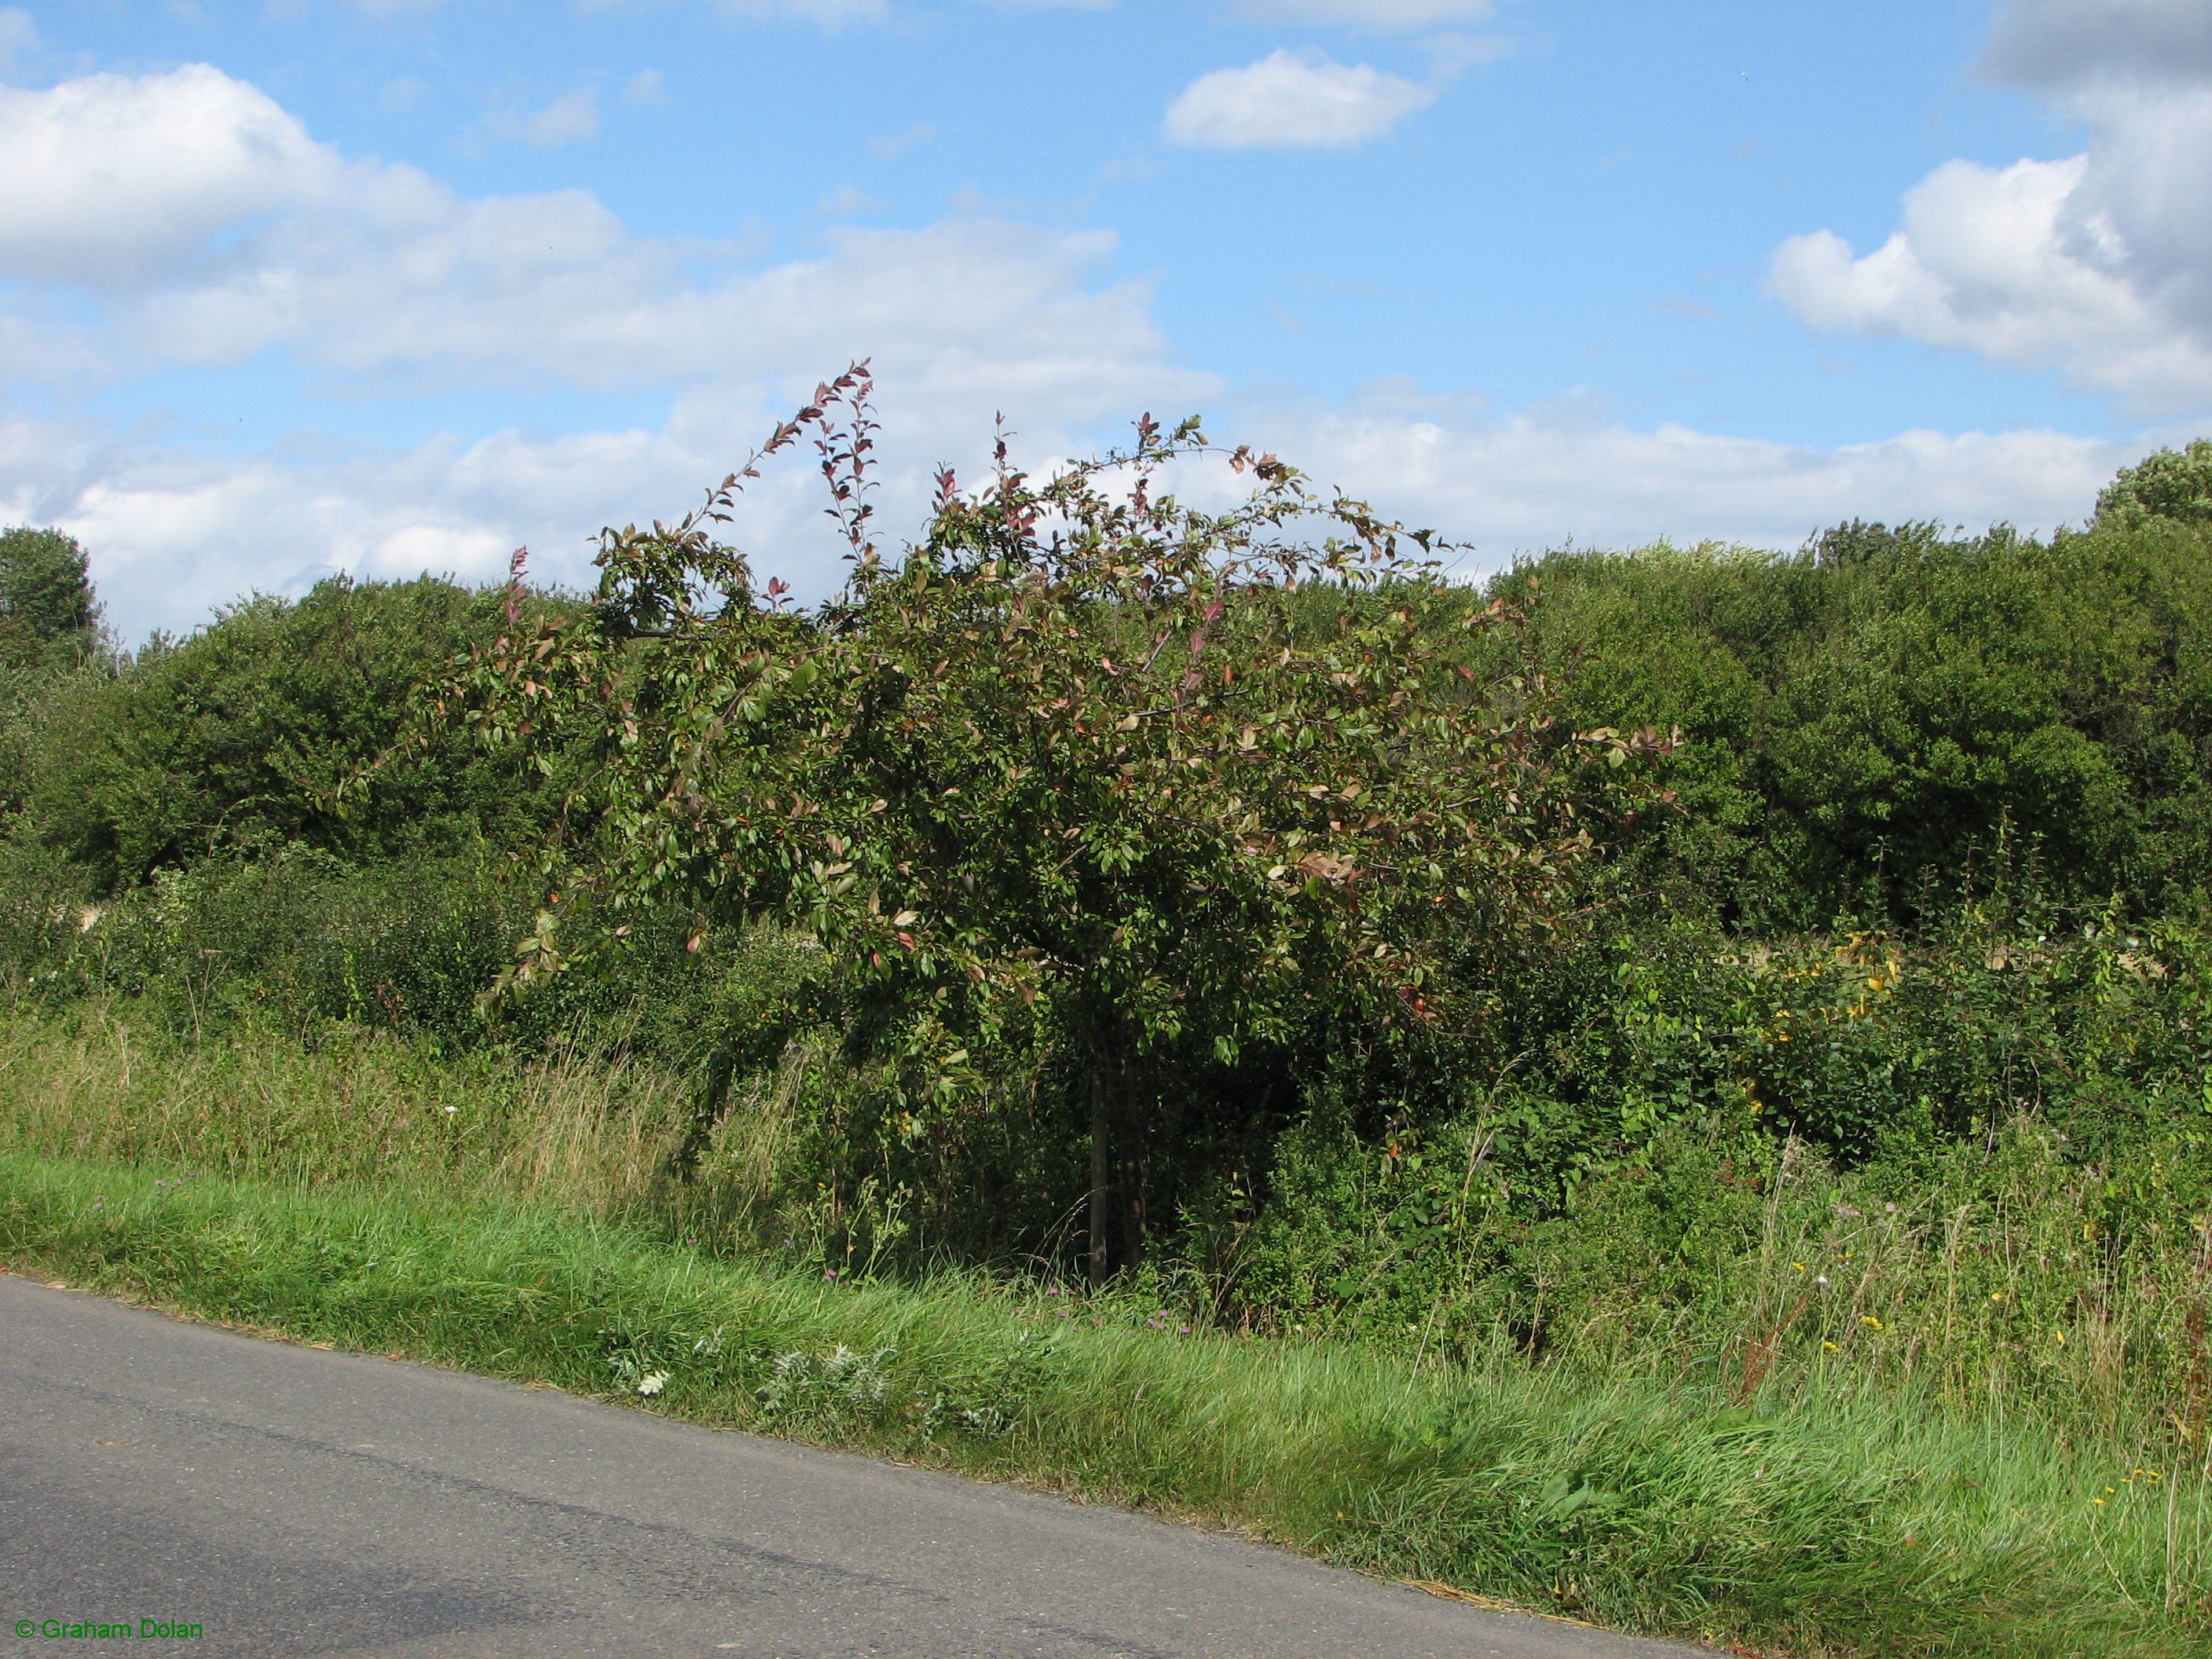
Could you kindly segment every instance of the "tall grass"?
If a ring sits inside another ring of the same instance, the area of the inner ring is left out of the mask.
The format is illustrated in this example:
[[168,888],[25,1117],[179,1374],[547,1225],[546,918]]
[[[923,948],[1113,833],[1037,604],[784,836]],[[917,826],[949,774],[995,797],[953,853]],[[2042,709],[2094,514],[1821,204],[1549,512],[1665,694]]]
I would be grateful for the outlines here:
[[[2033,1427],[2080,1444],[2124,1448],[2138,1461],[2206,1444],[2212,1425],[2212,1216],[2188,1232],[2142,1226],[2124,1250],[2112,1237],[2111,1180],[2068,1167],[2051,1133],[2031,1121],[1899,1176],[1846,1175],[1793,1142],[1758,1176],[1704,1162],[1692,1143],[1666,1151],[1664,1179],[1596,1185],[1568,1214],[1531,1231],[1510,1214],[1458,1218],[1453,1240],[1417,1272],[1387,1234],[1364,1267],[1365,1296],[1309,1294],[1308,1314],[1256,1321],[1261,1331],[1341,1338],[1429,1358],[1509,1353],[1587,1375],[1689,1378],[1741,1401],[1780,1397],[1868,1402],[1908,1395],[1960,1416]],[[521,1203],[738,1253],[769,1249],[851,1272],[897,1234],[895,1193],[865,1217],[791,1168],[806,1104],[804,1054],[741,1090],[686,1169],[696,1097],[677,1077],[619,1048],[567,1048],[526,1064],[485,1050],[446,1058],[340,1022],[306,1046],[286,1036],[184,1042],[138,1024],[133,1004],[86,1001],[62,1015],[0,1014],[0,1144],[70,1158],[185,1169],[293,1186],[405,1191],[430,1204]],[[1146,1293],[1183,1321],[1253,1328],[1228,1278],[1171,1269],[1148,1280]],[[1500,1271],[1498,1234],[1530,1233]]]
[[2212,1289],[2212,1216],[2185,1230],[2139,1224],[2124,1242],[2111,1237],[2104,1177],[2069,1166],[2049,1127],[2032,1119],[2015,1123],[1984,1146],[1951,1147],[1902,1180],[1897,1171],[1843,1172],[1789,1143],[1735,1223],[1687,1241],[1668,1297],[1652,1297],[1648,1276],[1624,1274],[1644,1301],[1610,1293],[1600,1275],[1620,1252],[1588,1243],[1613,1227],[1631,1245],[1648,1236],[1620,1212],[1646,1201],[1632,1185],[1617,1204],[1591,1203],[1575,1215],[1585,1237],[1552,1255],[1549,1291],[1572,1333],[1560,1345],[1565,1363],[1613,1368],[1658,1359],[1686,1370],[1705,1369],[1741,1399],[1777,1392],[1873,1401],[1892,1395],[1921,1398],[1955,1413],[2032,1425],[2087,1442],[2202,1444],[2207,1426],[2205,1308]]
[[131,1018],[131,1006],[85,1002],[59,1018],[0,1015],[0,1127],[16,1146],[79,1159],[159,1164],[297,1186],[402,1187],[463,1206],[496,1198],[665,1231],[729,1236],[763,1210],[791,1107],[788,1074],[744,1099],[711,1143],[703,1178],[678,1180],[674,1157],[691,1127],[692,1099],[678,1079],[615,1048],[569,1048],[523,1065],[489,1051],[434,1056],[386,1034],[333,1022],[310,1044],[257,1033],[183,1042]]
[[399,1197],[328,1194],[0,1152],[0,1253],[40,1271],[276,1331],[623,1397],[677,1415],[865,1449],[1248,1530],[1351,1565],[1635,1630],[1780,1646],[1794,1653],[2166,1658],[2212,1650],[2212,1512],[2202,1473],[2124,1465],[2063,1449],[2026,1431],[1971,1425],[1903,1400],[1735,1403],[1723,1390],[1627,1376],[1605,1382],[1511,1362],[1441,1366],[1337,1343],[1280,1342],[1150,1327],[1128,1304],[1080,1302],[1056,1287],[947,1274],[921,1284],[860,1280],[715,1258],[603,1224],[500,1206],[428,1211]]

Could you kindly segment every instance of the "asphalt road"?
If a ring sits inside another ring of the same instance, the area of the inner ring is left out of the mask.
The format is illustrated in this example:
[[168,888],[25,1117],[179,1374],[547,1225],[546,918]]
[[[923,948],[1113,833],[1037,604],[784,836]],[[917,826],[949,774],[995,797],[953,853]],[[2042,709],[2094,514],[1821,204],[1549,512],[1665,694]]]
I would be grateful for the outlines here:
[[[19,1651],[146,1650],[140,1620],[201,1627],[174,1650],[208,1655],[531,1656],[743,1656],[783,1659],[885,1654],[905,1659],[1679,1659],[1692,1650],[1483,1610],[1319,1565],[1278,1551],[1133,1515],[805,1449],[426,1367],[267,1342],[0,1275],[0,1656],[17,1620],[34,1621]],[[44,1620],[132,1626],[129,1643],[41,1638]]]

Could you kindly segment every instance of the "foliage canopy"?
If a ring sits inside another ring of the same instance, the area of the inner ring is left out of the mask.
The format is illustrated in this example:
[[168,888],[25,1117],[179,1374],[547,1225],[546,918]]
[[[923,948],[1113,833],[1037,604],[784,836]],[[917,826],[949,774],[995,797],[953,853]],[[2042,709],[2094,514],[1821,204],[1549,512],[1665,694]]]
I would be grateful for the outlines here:
[[1496,591],[1531,606],[1539,651],[1576,719],[1590,724],[1655,721],[1681,726],[1684,740],[1666,769],[1685,809],[1640,830],[1637,859],[1683,896],[1754,932],[1826,927],[1841,909],[1900,916],[1953,894],[2009,844],[2057,896],[2100,904],[2117,890],[2153,912],[2179,904],[2212,879],[2212,566],[2200,531],[2159,520],[2131,531],[2112,525],[2042,542],[2002,530],[1969,538],[1928,524],[1838,526],[1792,557],[1719,547],[1650,549],[1632,556],[1559,553],[1510,573]]
[[2197,439],[2179,451],[2163,447],[2133,467],[2123,471],[2098,497],[2095,522],[2134,530],[2158,519],[2200,526],[2212,526],[2212,439]]
[[90,653],[98,638],[99,611],[88,578],[87,554],[72,537],[54,529],[19,526],[0,531],[0,668],[43,662],[79,660]]
[[527,804],[481,766],[471,770],[465,746],[449,742],[386,775],[374,811],[343,817],[335,806],[337,786],[366,760],[394,742],[416,690],[498,623],[499,599],[428,577],[398,584],[326,579],[298,600],[258,595],[224,610],[211,626],[181,641],[156,635],[122,672],[87,673],[62,688],[43,720],[50,735],[28,786],[30,813],[46,838],[86,872],[90,890],[110,894],[221,849],[303,843],[363,859],[465,840],[486,830],[500,839],[520,834]]

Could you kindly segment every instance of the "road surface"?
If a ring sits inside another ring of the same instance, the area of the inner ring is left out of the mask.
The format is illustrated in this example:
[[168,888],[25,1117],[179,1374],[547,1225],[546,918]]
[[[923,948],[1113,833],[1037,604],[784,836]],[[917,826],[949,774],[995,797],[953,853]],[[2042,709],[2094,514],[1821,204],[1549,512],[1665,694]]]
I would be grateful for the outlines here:
[[[1127,1513],[835,1455],[431,1368],[264,1341],[0,1275],[0,1644],[28,1628],[15,1650],[365,1656],[806,1659],[881,1655],[908,1659],[1679,1659],[1692,1651],[1462,1605],[1237,1540]],[[128,1641],[42,1637],[46,1628],[131,1625]],[[140,1620],[201,1633],[149,1644]]]

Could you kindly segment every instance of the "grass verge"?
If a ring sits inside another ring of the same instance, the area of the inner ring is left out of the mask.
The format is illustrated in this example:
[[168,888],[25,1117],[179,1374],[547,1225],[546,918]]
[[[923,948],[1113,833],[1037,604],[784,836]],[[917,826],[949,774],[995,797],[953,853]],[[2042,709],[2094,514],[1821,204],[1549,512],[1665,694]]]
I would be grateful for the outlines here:
[[1581,1377],[1506,1363],[1475,1370],[1425,1365],[1361,1349],[1149,1329],[1134,1312],[979,1278],[859,1284],[702,1255],[609,1224],[483,1201],[443,1208],[402,1195],[331,1194],[0,1151],[0,1256],[54,1277],[217,1319],[629,1401],[674,1416],[883,1454],[1237,1528],[1344,1565],[1633,1630],[1815,1655],[1989,1655],[2011,1659],[2180,1659],[2212,1651],[2212,1499],[2187,1471],[2103,1468],[2045,1440],[1891,1401],[1878,1407],[1817,1398],[1740,1407],[1694,1386]]

